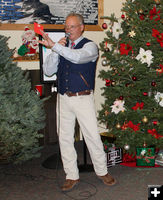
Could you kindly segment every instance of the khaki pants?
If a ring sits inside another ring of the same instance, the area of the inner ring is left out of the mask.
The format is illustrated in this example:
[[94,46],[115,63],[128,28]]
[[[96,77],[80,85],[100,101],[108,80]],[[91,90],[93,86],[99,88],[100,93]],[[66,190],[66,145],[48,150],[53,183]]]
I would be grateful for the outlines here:
[[76,117],[78,121],[85,141],[90,154],[91,159],[94,167],[95,173],[100,176],[107,174],[107,170],[106,157],[105,153],[103,149],[103,145],[100,136],[98,132],[96,115],[94,101],[94,97],[92,92],[90,95],[77,96],[69,97],[66,94],[62,95],[58,94],[57,99],[57,122],[59,141],[61,154],[64,170],[66,174],[66,179],[70,179],[74,180],[79,179],[79,171],[77,165],[77,156],[76,151],[74,147],[74,131]]

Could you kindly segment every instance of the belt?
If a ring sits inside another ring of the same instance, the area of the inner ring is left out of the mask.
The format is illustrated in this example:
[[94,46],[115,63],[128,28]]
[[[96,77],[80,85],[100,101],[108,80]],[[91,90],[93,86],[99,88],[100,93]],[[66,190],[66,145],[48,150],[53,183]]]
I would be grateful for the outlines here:
[[82,91],[74,93],[70,92],[66,92],[65,94],[70,97],[75,96],[87,95],[91,94],[92,91],[90,90],[84,90],[86,91]]

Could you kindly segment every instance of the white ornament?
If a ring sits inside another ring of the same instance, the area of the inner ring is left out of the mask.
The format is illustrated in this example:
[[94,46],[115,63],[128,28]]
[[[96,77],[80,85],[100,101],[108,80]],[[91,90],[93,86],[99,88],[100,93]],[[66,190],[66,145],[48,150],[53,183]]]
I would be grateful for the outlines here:
[[112,108],[111,112],[115,112],[113,113],[118,114],[121,110],[123,112],[125,110],[124,105],[125,102],[121,100],[118,100],[114,101],[114,102],[112,106],[109,106]]
[[121,23],[119,22],[114,22],[114,24],[112,28],[112,32],[114,37],[117,39],[119,39],[119,35],[123,33],[123,31],[121,27]]
[[153,51],[149,50],[146,51],[142,48],[140,48],[139,53],[136,58],[136,59],[141,61],[143,63],[147,63],[148,64],[148,68],[152,62],[153,64],[152,57],[153,59],[152,52]]
[[163,107],[163,93],[157,92],[155,96],[155,99],[157,103],[159,103],[160,106]]
[[125,150],[129,150],[130,148],[131,147],[127,144],[123,146],[125,147],[124,148]]

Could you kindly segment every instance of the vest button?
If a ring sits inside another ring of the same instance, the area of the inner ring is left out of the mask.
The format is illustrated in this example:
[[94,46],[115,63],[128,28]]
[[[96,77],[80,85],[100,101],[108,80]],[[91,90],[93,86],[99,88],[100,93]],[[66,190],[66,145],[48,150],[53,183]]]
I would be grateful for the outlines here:
[[66,65],[67,68],[69,68],[69,65]]

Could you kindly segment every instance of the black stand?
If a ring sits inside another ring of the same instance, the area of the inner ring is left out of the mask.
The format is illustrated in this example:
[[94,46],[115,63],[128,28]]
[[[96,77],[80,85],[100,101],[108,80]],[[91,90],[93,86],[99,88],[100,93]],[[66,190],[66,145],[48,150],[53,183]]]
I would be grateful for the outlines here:
[[79,172],[90,172],[94,171],[93,165],[91,164],[87,164],[87,148],[84,138],[83,141],[83,154],[84,164],[83,165],[79,165],[78,168],[79,168]]
[[[43,160],[42,166],[45,168],[50,169],[56,169],[59,165],[60,162],[61,164],[61,159],[60,152],[56,153],[47,158],[44,162]],[[91,164],[87,164],[87,147],[85,142],[83,138],[83,156],[84,164],[80,165],[78,165],[79,171],[80,172],[90,172],[94,171],[93,165]]]
[[54,154],[46,159],[47,160],[43,161],[42,165],[44,168],[51,169],[57,169],[58,165],[59,161],[60,163],[60,158],[59,154],[56,153]]
[[57,152],[54,154],[50,156],[45,160],[42,162],[42,166],[45,168],[50,169],[58,169],[56,168],[60,167],[61,159],[59,147],[59,144],[57,144]]

